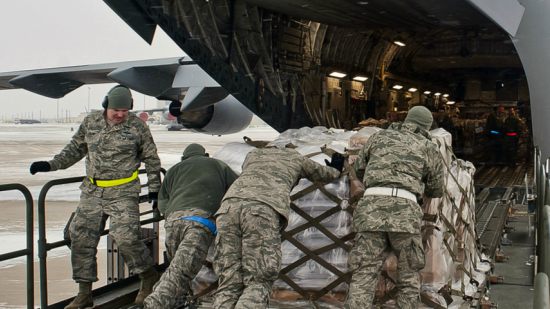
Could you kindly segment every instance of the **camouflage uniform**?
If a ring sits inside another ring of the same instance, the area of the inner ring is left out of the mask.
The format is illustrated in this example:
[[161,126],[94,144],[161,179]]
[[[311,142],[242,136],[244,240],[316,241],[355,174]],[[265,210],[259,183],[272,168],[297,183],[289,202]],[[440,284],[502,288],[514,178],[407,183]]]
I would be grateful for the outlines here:
[[[353,225],[356,234],[354,246],[349,256],[348,265],[353,274],[345,306],[349,308],[371,308],[378,276],[383,263],[383,252],[388,249],[392,249],[398,258],[397,304],[399,308],[417,308],[419,297],[419,283],[418,272],[424,265],[424,255],[420,233],[422,210],[418,203],[401,197],[365,195],[359,202],[354,214]],[[430,197],[440,197],[443,192],[443,170],[442,161],[435,144],[431,142],[428,132],[413,123],[393,124],[389,129],[381,131],[372,136],[360,152],[354,166],[359,178],[364,171],[363,181],[366,187],[380,187],[404,189],[416,195],[417,200],[424,194]]]
[[132,113],[125,122],[112,126],[108,125],[102,111],[92,113],[85,118],[69,144],[49,162],[52,171],[68,168],[86,156],[86,176],[81,185],[81,198],[70,228],[71,244],[71,257],[73,268],[73,279],[80,283],[97,281],[96,253],[101,231],[101,222],[103,214],[110,215],[110,233],[115,240],[132,274],[139,274],[151,268],[153,261],[146,247],[140,239],[139,212],[139,194],[141,190],[139,178],[128,183],[112,187],[100,187],[91,183],[89,177],[105,180],[126,178],[131,176],[140,166],[143,161],[146,167],[150,192],[158,192],[160,185],[160,160],[150,131],[146,124]]
[[187,210],[176,211],[170,214],[166,219],[165,223],[166,237],[165,243],[168,259],[171,263],[155,286],[154,291],[145,299],[144,308],[158,309],[171,308],[182,298],[184,298],[191,290],[190,283],[200,270],[207,256],[208,250],[214,238],[213,234],[202,224],[192,221],[182,220],[181,217],[192,216],[208,217],[209,214],[199,209]]
[[281,261],[281,239],[280,231],[286,226],[290,210],[290,191],[300,178],[306,177],[313,181],[329,182],[340,176],[339,170],[321,165],[301,155],[296,150],[288,149],[266,148],[252,150],[247,156],[243,164],[243,172],[227,192],[220,208],[216,214],[217,218],[218,234],[215,241],[214,269],[219,277],[219,286],[215,296],[214,308],[267,308],[272,285],[277,277]]
[[195,221],[183,220],[182,217],[196,216],[209,219],[219,207],[224,194],[237,177],[228,165],[221,161],[206,156],[204,148],[197,144],[191,144],[185,150],[181,162],[172,167],[167,173],[159,193],[159,210],[165,215],[166,245],[167,254],[170,264],[155,287],[152,293],[145,299],[144,308],[149,309],[157,309],[172,308],[190,293],[190,283],[200,270],[207,256],[208,250],[214,238],[212,232],[203,224]]

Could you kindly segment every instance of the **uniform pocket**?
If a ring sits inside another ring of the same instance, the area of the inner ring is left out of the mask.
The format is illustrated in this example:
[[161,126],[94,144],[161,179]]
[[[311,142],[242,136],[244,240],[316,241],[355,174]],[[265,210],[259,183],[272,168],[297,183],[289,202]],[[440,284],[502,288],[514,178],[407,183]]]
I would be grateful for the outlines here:
[[348,258],[347,265],[348,263],[348,271],[350,272],[354,272],[358,269],[360,269],[363,262],[363,257],[365,254],[362,249],[365,249],[361,246],[365,241],[365,236],[360,233],[357,233],[356,235],[354,244],[352,248],[349,253]]
[[279,227],[279,214],[268,206],[249,208],[247,218],[246,226],[243,232],[246,234],[243,240],[243,250],[247,251],[243,257],[243,268],[250,270],[251,273],[256,273],[259,278],[266,281],[273,281],[277,278],[281,265],[281,241]]
[[410,247],[408,251],[407,258],[410,268],[414,270],[420,270],[424,268],[425,264],[425,256],[422,244],[422,243],[419,236],[417,240],[417,238],[413,238],[411,242]]

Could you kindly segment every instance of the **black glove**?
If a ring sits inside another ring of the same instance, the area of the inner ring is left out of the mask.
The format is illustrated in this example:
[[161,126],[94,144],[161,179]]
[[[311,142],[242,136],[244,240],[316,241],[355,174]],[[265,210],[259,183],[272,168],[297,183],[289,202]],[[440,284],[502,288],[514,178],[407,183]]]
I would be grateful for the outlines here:
[[30,167],[30,173],[33,175],[37,173],[38,172],[47,172],[51,171],[51,167],[49,163],[46,161],[36,161],[38,162],[33,162]]
[[149,192],[148,195],[149,203],[157,202],[158,200],[158,192]]
[[345,158],[344,156],[337,152],[335,152],[332,156],[331,161],[325,160],[326,165],[334,168],[341,172],[344,166]]

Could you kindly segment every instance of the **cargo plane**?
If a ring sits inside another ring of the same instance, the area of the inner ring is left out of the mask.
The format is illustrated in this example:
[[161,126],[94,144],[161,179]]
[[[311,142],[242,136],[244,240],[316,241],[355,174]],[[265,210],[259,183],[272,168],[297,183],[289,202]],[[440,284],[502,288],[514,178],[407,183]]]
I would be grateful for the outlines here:
[[[93,73],[87,81],[71,77],[70,70],[85,71],[86,67],[62,68],[63,75],[54,69],[0,75],[0,88],[19,87],[52,97],[59,97],[87,82],[119,82],[139,92],[174,101],[170,108],[176,114],[181,111],[180,121],[202,129],[212,125],[228,123],[244,124],[242,109],[232,107],[218,118],[216,112],[224,101],[239,102],[278,131],[294,128],[319,125],[353,129],[359,120],[367,117],[382,118],[406,111],[409,105],[424,104],[447,110],[458,106],[461,114],[472,114],[474,120],[499,105],[510,107],[531,106],[527,113],[532,122],[532,137],[545,159],[550,153],[550,146],[545,136],[550,127],[550,109],[547,104],[548,74],[550,70],[550,0],[369,0],[365,1],[351,0],[241,0],[229,1],[103,0],[138,34],[150,44],[159,25],[194,62],[179,58],[142,62],[112,64],[101,73],[102,81]],[[526,305],[533,285],[512,283],[500,296],[517,306]],[[479,208],[495,191],[494,185],[488,185],[477,196]],[[501,211],[496,205],[505,197],[509,201],[516,186],[503,189],[492,210]],[[497,231],[490,231],[497,242],[491,245],[500,246],[500,235],[508,212],[504,211]],[[486,174],[488,183],[504,176],[496,174]],[[524,248],[531,248],[532,239],[527,239]],[[525,278],[529,278],[531,269],[523,269]],[[482,224],[489,230],[492,226],[490,220]]]

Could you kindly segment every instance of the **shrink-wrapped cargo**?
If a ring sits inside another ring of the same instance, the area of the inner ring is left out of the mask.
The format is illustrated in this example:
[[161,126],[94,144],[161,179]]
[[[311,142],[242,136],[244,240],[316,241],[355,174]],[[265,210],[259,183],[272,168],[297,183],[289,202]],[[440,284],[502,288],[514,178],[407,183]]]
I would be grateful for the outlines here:
[[[302,178],[291,192],[291,209],[287,229],[283,232],[281,278],[274,283],[272,298],[276,302],[289,302],[310,306],[311,302],[323,302],[325,306],[342,308],[350,276],[347,272],[347,255],[352,245],[353,235],[351,228],[352,210],[348,205],[349,191],[349,180],[345,172],[340,179],[329,184],[316,184]],[[472,164],[455,158],[451,148],[451,135],[443,129],[431,131],[434,142],[438,144],[445,167],[445,192],[443,197],[435,199],[424,199],[423,207],[425,212],[422,231],[426,260],[426,266],[420,271],[422,299],[427,306],[446,308],[452,303],[453,307],[462,301],[462,297],[472,296],[478,288],[475,283],[484,281],[483,269],[487,268],[481,261],[476,241],[473,180],[474,168]],[[282,147],[291,144],[302,154],[322,164],[332,151],[355,153],[365,144],[369,137],[381,129],[375,128],[364,128],[358,132],[352,131],[332,130],[322,127],[287,130],[268,145]],[[397,257],[389,252],[380,276],[376,294],[376,301],[390,307],[394,304],[395,286],[397,275]],[[245,157],[252,147],[244,144],[228,144],[214,156],[225,161],[238,172]],[[204,267],[194,284],[197,289],[204,288],[208,282],[215,282],[216,276]]]

